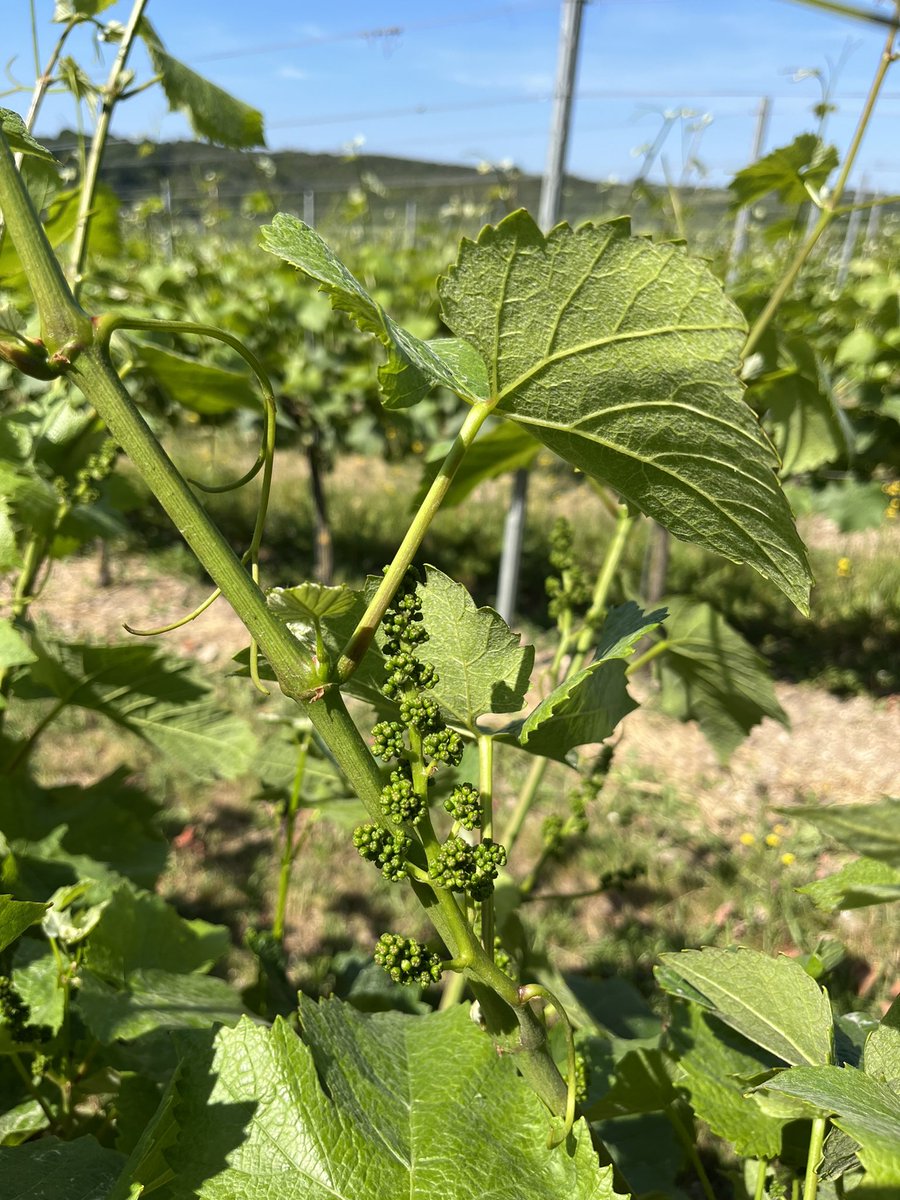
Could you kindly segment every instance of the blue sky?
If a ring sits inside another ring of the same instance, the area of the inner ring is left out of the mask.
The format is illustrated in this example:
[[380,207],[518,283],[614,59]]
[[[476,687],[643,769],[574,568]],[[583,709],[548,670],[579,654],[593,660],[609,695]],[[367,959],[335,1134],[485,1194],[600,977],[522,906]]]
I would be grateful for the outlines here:
[[[283,0],[150,0],[147,13],[172,54],[263,111],[270,147],[339,152],[355,139],[368,152],[468,165],[511,160],[527,171],[543,170],[557,49],[560,0],[454,0],[368,0],[323,5]],[[723,184],[748,159],[759,97],[773,97],[767,148],[782,144],[815,123],[809,109],[822,95],[818,79],[797,72],[838,70],[834,88],[838,112],[829,118],[827,138],[846,148],[885,37],[879,28],[822,13],[790,0],[594,0],[585,10],[568,169],[591,179],[633,178],[640,160],[639,149],[657,137],[666,112],[686,110],[662,150],[670,176],[679,177],[692,125],[704,125],[696,147],[710,183]],[[900,192],[900,63],[896,64],[863,149],[856,176],[882,192]],[[168,140],[188,135],[183,117],[168,114],[162,93],[153,89],[117,109],[114,133]],[[5,59],[15,55],[12,72],[27,82],[34,76],[27,0],[4,0]],[[37,130],[48,135],[73,122],[70,102],[49,100]],[[57,27],[50,24],[54,0],[36,0],[41,54],[47,56]],[[106,73],[88,39],[71,41],[72,51],[100,77]],[[125,21],[131,4],[120,1],[104,14]],[[2,103],[25,110],[27,99],[13,94]],[[144,73],[147,61],[137,52],[131,64]]]

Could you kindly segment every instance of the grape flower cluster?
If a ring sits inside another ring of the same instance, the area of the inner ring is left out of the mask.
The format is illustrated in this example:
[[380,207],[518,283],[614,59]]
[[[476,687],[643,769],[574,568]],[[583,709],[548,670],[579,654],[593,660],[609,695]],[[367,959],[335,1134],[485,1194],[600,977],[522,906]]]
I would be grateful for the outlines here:
[[405,938],[398,934],[386,933],[379,938],[374,951],[374,961],[383,968],[395,983],[409,985],[416,983],[425,986],[440,979],[442,972],[440,957],[415,940]]
[[[483,800],[477,788],[468,782],[456,785],[444,805],[454,822],[454,833],[435,850],[427,813],[427,786],[439,766],[458,767],[465,747],[460,733],[447,727],[432,691],[439,682],[436,668],[420,655],[429,635],[424,627],[417,572],[410,567],[382,623],[386,676],[381,690],[398,707],[400,720],[382,720],[372,728],[372,752],[383,761],[396,763],[381,791],[380,805],[385,825],[369,824],[357,827],[352,838],[360,856],[378,866],[387,880],[397,881],[410,874],[424,880],[422,872],[409,861],[415,843],[421,851],[416,825],[426,830],[422,837],[428,847],[428,880],[436,887],[462,893],[479,902],[489,899],[496,879],[507,858],[505,849],[487,837],[473,846],[455,832],[460,827],[470,831],[481,828]],[[384,934],[377,944],[374,957],[395,982],[427,984],[440,978],[441,960],[421,944],[397,934]]]

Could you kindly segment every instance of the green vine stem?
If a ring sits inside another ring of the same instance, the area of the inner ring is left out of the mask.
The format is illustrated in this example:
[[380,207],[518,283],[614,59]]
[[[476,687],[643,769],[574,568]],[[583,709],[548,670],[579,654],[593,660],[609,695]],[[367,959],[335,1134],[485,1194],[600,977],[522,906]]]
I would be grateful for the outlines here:
[[[493,736],[483,734],[478,736],[479,768],[479,788],[482,804],[481,839],[493,839]],[[494,960],[494,943],[495,929],[493,896],[489,895],[481,903],[481,935],[483,948],[490,959]]]
[[[788,294],[820,238],[840,214],[839,205],[889,67],[895,59],[894,46],[898,30],[891,26],[878,66],[843,164],[829,198],[822,207],[817,221],[800,247],[750,330],[742,353],[745,360],[756,349],[779,307]],[[895,4],[895,9],[900,13],[900,4]]]
[[[292,870],[298,849],[295,845],[295,828],[312,734],[308,731],[301,736],[298,745],[297,762],[284,818],[282,835],[283,839],[276,904],[272,927],[272,933],[279,942],[283,944],[287,904]],[[306,830],[311,827],[307,823]]]
[[567,1058],[566,1105],[563,1130],[560,1135],[551,1134],[548,1145],[552,1147],[561,1144],[568,1136],[574,1124],[576,1100],[576,1054],[573,1029],[565,1009],[551,991],[543,985],[531,984],[519,987],[519,995],[522,1002],[527,1003],[533,999],[542,998],[549,1002],[554,1008],[563,1022],[566,1040]]
[[757,1173],[753,1200],[765,1200],[765,1187],[768,1163],[766,1159],[759,1159],[757,1167]]
[[[203,323],[134,318],[111,313],[95,319],[95,342],[107,350],[111,336],[117,330],[157,331],[208,337],[228,345],[247,363],[257,380],[263,399],[264,412],[263,435],[257,459],[248,471],[237,480],[220,487],[200,487],[209,492],[234,490],[253,479],[262,467],[262,481],[256,517],[249,547],[242,561],[249,560],[252,581],[259,584],[259,555],[267,516],[273,478],[277,412],[274,392],[267,374],[258,358],[236,337],[215,327]],[[250,650],[250,673],[253,684],[262,694],[269,694],[259,678],[257,641],[253,639]],[[161,628],[159,632],[166,632],[196,618],[216,600],[219,588],[211,597],[185,618]]]
[[380,623],[444,499],[457,469],[484,422],[491,413],[495,402],[480,402],[471,407],[433,482],[414,517],[381,583],[343,651],[337,666],[336,679],[340,682],[346,682],[356,669],[369,646]]
[[822,1157],[825,1138],[828,1122],[826,1117],[813,1119],[811,1126],[810,1139],[802,1200],[816,1200],[818,1184],[818,1167]]
[[74,296],[78,296],[82,282],[81,278],[86,256],[89,228],[92,215],[102,159],[105,152],[112,115],[120,96],[126,64],[148,0],[136,0],[122,35],[118,51],[102,94],[103,98],[100,112],[94,132],[82,182],[71,250],[69,275],[72,281]]

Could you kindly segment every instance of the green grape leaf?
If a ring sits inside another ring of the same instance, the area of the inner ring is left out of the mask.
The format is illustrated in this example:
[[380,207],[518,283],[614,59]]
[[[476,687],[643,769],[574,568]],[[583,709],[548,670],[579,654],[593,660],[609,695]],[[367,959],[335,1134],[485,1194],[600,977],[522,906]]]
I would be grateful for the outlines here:
[[55,157],[49,150],[34,139],[27,129],[21,116],[17,112],[0,106],[0,130],[13,151],[38,158],[51,163],[55,163]]
[[17,1146],[48,1126],[49,1120],[36,1100],[27,1100],[0,1114],[0,1146]]
[[667,1113],[649,1112],[598,1121],[591,1127],[633,1195],[652,1200],[688,1200],[688,1194],[677,1182],[684,1174],[685,1161],[684,1134],[679,1132]]
[[132,1040],[159,1029],[202,1028],[216,1023],[234,1025],[244,1012],[238,993],[224,980],[201,975],[174,973],[158,969],[139,969],[130,973],[124,985],[114,986],[85,968],[80,975],[80,986],[74,1003],[89,1032],[106,1046],[117,1040]]
[[179,974],[201,973],[207,970],[226,953],[231,941],[227,929],[201,920],[186,920],[158,896],[135,890],[130,884],[122,884],[113,893],[89,939],[84,957],[85,964],[97,975],[114,984],[123,984],[137,971],[157,970]]
[[732,208],[738,208],[752,203],[774,192],[786,204],[804,204],[810,201],[808,186],[818,190],[838,164],[838,152],[833,146],[825,146],[817,135],[808,133],[799,135],[789,145],[777,148],[737,173],[729,185],[732,196]]
[[195,133],[209,141],[236,149],[247,149],[265,144],[262,114],[256,109],[238,100],[167,53],[151,25],[144,16],[140,23],[138,31],[144,42],[154,71],[158,76],[171,110],[185,112]]
[[[504,422],[478,438],[467,451],[451,482],[442,504],[442,508],[452,508],[464,501],[479,484],[502,474],[529,467],[541,450],[541,444],[524,429],[511,422]],[[425,467],[414,502],[419,505],[437,474],[450,446],[445,443],[434,448]]]
[[72,1141],[63,1142],[54,1137],[46,1137],[11,1148],[0,1148],[0,1177],[3,1181],[4,1194],[10,1200],[105,1200],[109,1190],[121,1172],[125,1157],[114,1150],[104,1148],[91,1136],[81,1136]]
[[[797,961],[783,956],[776,958],[746,948],[706,949],[661,954],[662,965],[695,990],[699,1002],[715,1016],[749,1040],[790,1065],[826,1064],[831,1062],[833,1053],[833,1020],[827,996]],[[656,978],[669,991],[668,977],[662,972]]]
[[445,324],[482,354],[490,376],[490,396],[497,414],[512,418],[572,465],[612,487],[630,503],[679,537],[750,565],[781,588],[806,613],[811,580],[804,550],[776,475],[777,457],[743,396],[736,374],[745,332],[744,319],[707,267],[677,246],[630,237],[627,220],[573,229],[561,224],[545,237],[527,213],[519,211],[481,232],[476,243],[464,239],[457,262],[439,283]]
[[243,408],[261,410],[261,401],[252,379],[247,372],[235,371],[141,341],[135,341],[137,360],[171,401],[204,416],[216,416]]
[[27,937],[19,943],[14,954],[12,979],[16,988],[29,1009],[29,1022],[36,1026],[47,1026],[53,1034],[57,1033],[63,1023],[65,1010],[65,996],[59,982],[59,966],[48,943]]
[[887,1084],[851,1066],[839,1067],[824,1065],[815,1067],[796,1067],[782,1072],[762,1085],[760,1091],[777,1099],[781,1097],[797,1100],[822,1116],[829,1116],[835,1125],[859,1142],[858,1158],[867,1172],[866,1183],[900,1185],[900,1095]]
[[637,645],[643,638],[667,619],[669,611],[663,607],[646,614],[634,601],[630,600],[609,609],[598,635],[596,654],[597,660],[610,660],[630,657]]
[[892,1005],[879,1024],[869,1035],[865,1043],[863,1059],[863,1064],[866,1074],[889,1084],[900,1095],[900,999],[895,999]]
[[217,1034],[211,1062],[208,1048],[196,1043],[184,1059],[175,1090],[175,1114],[180,1136],[166,1148],[166,1160],[172,1169],[171,1200],[280,1199],[315,1200],[422,1200],[453,1195],[453,1199],[532,1200],[614,1200],[610,1169],[598,1167],[586,1124],[578,1122],[568,1148],[547,1149],[548,1117],[539,1100],[462,1009],[413,1018],[397,1013],[364,1014],[334,1000],[316,1004],[301,997],[302,1041],[280,1017],[269,1030],[246,1020]]
[[434,385],[442,385],[473,403],[482,398],[486,381],[483,364],[471,349],[458,343],[425,342],[398,325],[347,269],[315,231],[294,216],[278,213],[270,225],[262,228],[262,245],[264,249],[296,267],[320,285],[336,310],[346,312],[362,331],[373,334],[387,350],[387,360],[378,371],[385,407],[402,408],[418,403]]
[[[144,887],[152,887],[165,866],[169,848],[157,825],[158,804],[128,780],[131,769],[124,767],[86,787],[71,785],[46,790],[25,774],[8,775],[0,792],[0,829],[14,848],[18,860],[20,847],[27,848],[35,862],[44,844],[50,868],[81,860],[85,869],[75,874],[97,879],[115,872]],[[40,899],[46,899],[63,882],[58,880],[42,892]]]
[[870,906],[874,904],[900,901],[900,869],[874,859],[862,857],[846,865],[834,874],[812,882],[797,889],[801,893],[808,895],[819,909],[829,912]]
[[498,613],[487,607],[477,608],[466,588],[432,566],[426,566],[426,583],[419,588],[424,626],[429,632],[429,640],[422,646],[421,657],[435,667],[438,676],[433,695],[455,721],[474,732],[479,719],[487,714],[516,712],[523,708],[534,659],[534,647],[522,646],[520,635],[514,634]]
[[14,306],[5,300],[0,306],[0,333],[14,339],[26,331],[26,323]]
[[[802,500],[806,511],[820,513],[836,524],[841,532],[856,532],[876,527],[882,524],[887,506],[888,499],[883,492],[881,483],[877,481],[862,482],[852,479],[830,482],[819,490],[802,489]],[[800,498],[801,490],[794,487],[791,495]]]
[[[364,590],[352,590],[340,587],[341,598],[331,611],[323,613],[319,620],[322,647],[330,664],[334,666],[361,618],[378,582],[374,577],[368,577]],[[393,714],[396,710],[384,697],[380,689],[386,677],[383,655],[374,640],[344,690],[381,710],[387,705]],[[317,656],[319,648],[314,625],[284,594],[295,590],[273,588],[267,594],[267,601],[274,615],[281,619],[313,658]],[[236,658],[240,663],[248,662],[248,651],[244,651]],[[351,605],[345,604],[345,597],[351,597]],[[248,670],[242,669],[240,674],[247,674]]]
[[0,623],[0,670],[5,671],[10,667],[28,664],[36,661],[37,657],[8,618],[1,618]]
[[[16,539],[16,531],[11,518],[11,508],[6,497],[0,495],[0,574],[19,569],[24,562]],[[15,642],[6,636],[6,631],[12,628],[8,619],[4,618],[0,620],[0,662],[9,655]],[[5,707],[5,698],[0,698],[0,708]]]
[[807,819],[822,832],[834,838],[859,854],[882,861],[900,869],[900,798],[885,797],[875,803],[825,806],[801,806],[782,811],[789,811],[791,816]]
[[565,976],[565,985],[573,997],[573,1003],[563,1000],[568,1012],[577,1006],[582,1012],[576,1015],[579,1025],[592,1027],[610,1041],[617,1057],[636,1047],[650,1048],[658,1046],[662,1032],[662,1022],[636,987],[627,980],[617,976],[601,979],[594,979],[583,975],[571,974]]
[[665,622],[667,651],[656,660],[661,687],[660,705],[667,714],[681,721],[696,720],[721,762],[725,763],[755,725],[768,717],[787,726],[789,720],[777,700],[765,660],[710,606],[687,597],[672,597],[664,601],[670,612]]
[[291,587],[276,587],[267,590],[266,597],[268,607],[290,627],[294,622],[308,627],[315,626],[324,618],[335,618],[353,611],[359,594],[343,585],[329,586],[313,582],[307,582]]
[[746,1084],[740,1081],[770,1067],[778,1062],[706,1012],[698,1004],[677,1004],[669,1033],[682,1074],[677,1082],[688,1091],[694,1112],[717,1135],[730,1143],[741,1157],[774,1158],[780,1154],[783,1121],[766,1115],[752,1099],[746,1096]]
[[155,647],[140,643],[110,646],[43,642],[34,638],[33,647],[38,657],[24,683],[15,685],[15,693],[24,699],[53,696],[69,705],[94,711],[156,746],[196,779],[233,778],[247,769],[257,743],[251,725],[212,701],[207,687],[191,676],[189,664],[164,657]]
[[56,0],[52,21],[59,23],[66,23],[76,16],[93,17],[97,16],[115,3],[115,0]]
[[47,905],[42,903],[17,901],[11,895],[0,895],[0,952],[17,939],[25,930],[42,920],[46,911]]
[[852,453],[853,445],[852,428],[836,399],[830,383],[822,370],[814,379],[796,369],[784,369],[756,381],[747,397],[751,404],[764,415],[763,422],[781,459],[783,476],[795,475],[814,470]]
[[601,742],[611,734],[626,715],[638,707],[627,691],[624,661],[616,658],[609,661],[597,661],[571,676],[545,698],[513,732],[514,742],[526,751],[562,762],[567,762],[567,755],[578,746]]
[[678,1098],[671,1077],[671,1060],[659,1049],[637,1048],[627,1051],[615,1065],[614,1077],[608,1090],[592,1102],[583,1114],[589,1122],[623,1115],[661,1111]]
[[[128,1110],[134,1096],[125,1079],[118,1095],[118,1131],[117,1148],[128,1150],[121,1142],[123,1126],[128,1124],[130,1118],[138,1117],[137,1126],[140,1131],[130,1148],[129,1158],[106,1200],[137,1200],[146,1190],[148,1195],[171,1180],[173,1173],[166,1160],[166,1151],[176,1143],[180,1132],[175,1112],[176,1090],[182,1072],[182,1062],[180,1058],[155,1109],[147,1115],[139,1101],[137,1114]],[[190,1046],[184,1039],[211,1038],[206,1031],[203,1035],[176,1033],[172,1041]],[[138,1082],[145,1082],[138,1076]]]

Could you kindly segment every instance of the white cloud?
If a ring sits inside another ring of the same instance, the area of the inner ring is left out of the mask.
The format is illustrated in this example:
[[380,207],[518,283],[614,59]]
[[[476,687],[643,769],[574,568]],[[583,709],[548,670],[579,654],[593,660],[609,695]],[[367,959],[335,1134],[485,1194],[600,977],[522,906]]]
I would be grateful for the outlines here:
[[291,65],[287,65],[279,68],[277,73],[280,78],[288,80],[301,81],[309,78],[309,73]]

